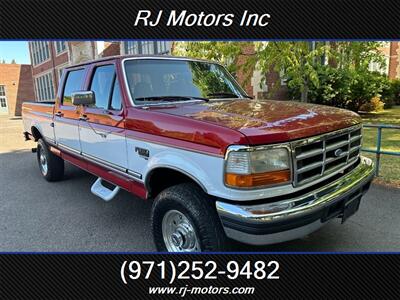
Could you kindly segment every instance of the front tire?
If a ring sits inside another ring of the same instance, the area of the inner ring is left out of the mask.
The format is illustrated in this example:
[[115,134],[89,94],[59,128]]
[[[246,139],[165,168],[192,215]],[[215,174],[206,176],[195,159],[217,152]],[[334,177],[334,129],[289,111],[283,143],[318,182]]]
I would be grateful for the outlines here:
[[62,179],[64,175],[64,160],[56,155],[49,151],[48,147],[43,139],[39,139],[37,147],[37,158],[40,170],[44,178],[48,181],[58,181]]
[[154,201],[152,209],[152,219],[151,219],[153,235],[156,247],[158,251],[167,252],[183,252],[224,251],[227,244],[226,237],[212,200],[201,188],[194,184],[190,183],[183,183],[166,189],[159,194]]

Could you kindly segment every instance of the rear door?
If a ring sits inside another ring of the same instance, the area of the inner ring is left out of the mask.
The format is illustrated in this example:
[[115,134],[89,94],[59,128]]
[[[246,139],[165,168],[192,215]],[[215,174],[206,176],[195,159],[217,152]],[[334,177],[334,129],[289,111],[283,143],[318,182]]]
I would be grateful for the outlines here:
[[116,67],[113,61],[108,61],[94,65],[89,72],[90,79],[86,89],[94,92],[95,98],[95,105],[84,107],[81,120],[86,120],[80,122],[80,138],[82,149],[82,154],[88,158],[118,170],[125,171],[127,167],[127,158],[126,143],[124,125],[124,118],[121,99],[120,84],[116,74]]
[[73,152],[80,153],[81,149],[79,135],[79,130],[80,108],[72,104],[72,93],[83,89],[85,74],[85,68],[79,68],[66,71],[63,89],[59,100],[55,107],[54,118],[54,129],[56,141],[59,147]]

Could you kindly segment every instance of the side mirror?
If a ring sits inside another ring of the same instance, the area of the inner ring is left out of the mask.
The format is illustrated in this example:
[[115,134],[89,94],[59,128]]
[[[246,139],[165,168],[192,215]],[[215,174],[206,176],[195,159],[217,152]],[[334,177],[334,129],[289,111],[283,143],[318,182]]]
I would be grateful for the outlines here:
[[80,105],[90,105],[95,104],[95,95],[93,91],[80,91],[72,93],[72,104],[77,106]]

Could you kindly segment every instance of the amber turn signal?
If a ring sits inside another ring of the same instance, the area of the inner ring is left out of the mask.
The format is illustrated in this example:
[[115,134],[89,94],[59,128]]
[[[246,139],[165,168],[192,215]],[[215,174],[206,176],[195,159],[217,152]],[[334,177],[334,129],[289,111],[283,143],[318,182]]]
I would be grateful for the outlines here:
[[242,188],[264,186],[277,184],[291,181],[290,180],[290,170],[281,170],[277,171],[274,171],[256,174],[252,174],[244,175],[238,174],[226,173],[225,177],[225,181],[227,185],[234,187],[238,187]]

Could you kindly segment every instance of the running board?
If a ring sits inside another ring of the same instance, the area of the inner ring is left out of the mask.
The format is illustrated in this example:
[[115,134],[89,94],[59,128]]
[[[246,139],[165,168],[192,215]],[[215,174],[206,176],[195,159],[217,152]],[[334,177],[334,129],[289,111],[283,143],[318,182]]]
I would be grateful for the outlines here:
[[112,190],[111,190],[102,184],[103,179],[99,177],[94,183],[91,188],[91,192],[95,195],[99,197],[105,201],[109,201],[113,199],[119,191],[121,187],[115,186],[116,187]]

